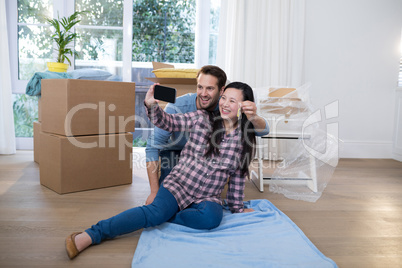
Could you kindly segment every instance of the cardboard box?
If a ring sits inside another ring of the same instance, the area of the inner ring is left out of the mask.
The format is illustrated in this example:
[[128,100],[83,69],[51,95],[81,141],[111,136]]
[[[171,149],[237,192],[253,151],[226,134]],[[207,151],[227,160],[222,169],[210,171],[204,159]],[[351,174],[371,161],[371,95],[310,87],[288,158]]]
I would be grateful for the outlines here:
[[[159,83],[163,86],[171,87],[176,88],[177,92],[177,97],[181,96],[188,93],[196,93],[197,89],[197,79],[195,78],[164,78],[148,77],[146,79],[155,83]],[[174,66],[172,65],[161,63],[156,62],[152,62],[154,70],[162,68],[174,68]],[[162,108],[168,103],[160,101],[159,104]]]
[[34,122],[33,125],[33,130],[34,148],[34,161],[39,164],[40,162],[40,139],[41,127],[41,123],[39,122]]
[[131,161],[132,143],[132,133],[69,137],[42,132],[40,136],[40,183],[54,191],[60,194],[101,188],[132,183],[132,165]]
[[133,132],[135,128],[135,83],[70,79],[43,79],[41,86],[42,97],[41,102],[42,131],[57,134],[68,136],[116,133]]

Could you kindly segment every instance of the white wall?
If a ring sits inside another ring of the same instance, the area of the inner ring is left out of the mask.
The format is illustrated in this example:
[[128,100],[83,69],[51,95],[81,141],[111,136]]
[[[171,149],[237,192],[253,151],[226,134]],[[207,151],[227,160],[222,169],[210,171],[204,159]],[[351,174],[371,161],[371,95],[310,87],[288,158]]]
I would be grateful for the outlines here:
[[329,103],[339,100],[339,136],[344,142],[343,147],[340,152],[340,157],[365,158],[392,158],[392,148],[394,124],[395,97],[401,53],[402,0],[306,0],[305,65],[304,81],[309,81],[313,84],[309,95],[315,107],[322,108]]

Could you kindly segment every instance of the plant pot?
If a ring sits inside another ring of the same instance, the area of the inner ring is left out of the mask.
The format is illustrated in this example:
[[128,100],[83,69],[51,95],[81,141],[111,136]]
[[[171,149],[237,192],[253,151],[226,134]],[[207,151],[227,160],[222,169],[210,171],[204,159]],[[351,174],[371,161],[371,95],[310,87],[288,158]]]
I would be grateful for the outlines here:
[[47,66],[49,71],[54,72],[67,72],[67,70],[69,66],[68,64],[55,62],[47,62]]

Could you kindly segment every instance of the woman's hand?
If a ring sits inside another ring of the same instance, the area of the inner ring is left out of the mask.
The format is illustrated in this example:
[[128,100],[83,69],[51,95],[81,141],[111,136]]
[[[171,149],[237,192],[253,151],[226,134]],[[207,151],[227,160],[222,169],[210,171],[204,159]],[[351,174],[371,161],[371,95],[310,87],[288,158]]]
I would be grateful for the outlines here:
[[256,117],[257,113],[257,108],[255,103],[251,101],[243,101],[242,103],[241,101],[241,106],[242,112],[246,115],[249,120],[251,120]]
[[158,103],[159,101],[154,98],[154,87],[155,85],[159,85],[159,83],[153,85],[152,84],[146,94],[145,99],[145,105],[149,108],[150,108],[154,105]]
[[266,121],[261,117],[257,115],[257,108],[256,103],[255,103],[251,101],[245,101],[241,103],[242,111],[246,116],[248,120],[250,120],[254,127],[256,131],[263,131],[267,128],[266,123]]

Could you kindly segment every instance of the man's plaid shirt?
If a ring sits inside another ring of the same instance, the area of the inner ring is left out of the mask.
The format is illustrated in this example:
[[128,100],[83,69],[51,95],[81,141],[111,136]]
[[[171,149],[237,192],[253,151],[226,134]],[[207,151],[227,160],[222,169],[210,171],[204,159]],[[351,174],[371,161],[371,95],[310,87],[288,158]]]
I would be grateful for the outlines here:
[[180,157],[179,163],[174,167],[169,175],[164,179],[163,186],[170,191],[177,200],[180,210],[184,209],[192,203],[198,203],[204,201],[210,201],[222,204],[221,194],[228,179],[230,177],[227,194],[227,200],[230,210],[234,212],[243,212],[243,201],[244,195],[245,177],[241,176],[240,159],[242,149],[241,138],[240,136],[241,132],[239,128],[228,134],[224,133],[223,139],[220,144],[219,155],[212,155],[214,156],[206,159],[205,154],[208,146],[207,143],[212,134],[212,123],[209,118],[208,112],[204,110],[200,110],[183,114],[166,114],[158,105],[154,105],[151,109],[147,109],[148,116],[155,126],[168,131],[187,131],[190,133],[188,141],[182,151]]

